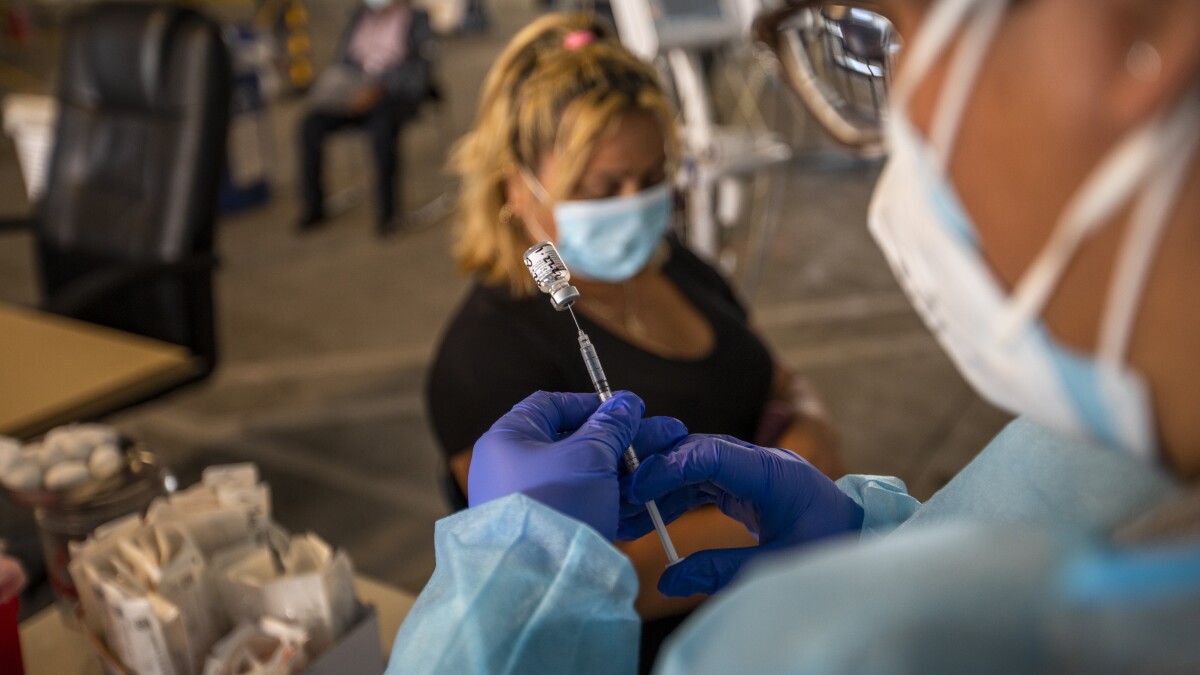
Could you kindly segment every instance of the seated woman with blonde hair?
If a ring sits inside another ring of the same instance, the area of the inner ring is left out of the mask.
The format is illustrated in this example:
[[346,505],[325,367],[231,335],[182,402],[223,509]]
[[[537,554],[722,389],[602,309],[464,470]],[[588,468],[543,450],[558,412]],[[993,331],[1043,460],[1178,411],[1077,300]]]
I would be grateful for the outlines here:
[[[778,364],[750,326],[746,310],[722,276],[669,235],[674,206],[671,181],[678,158],[674,113],[652,69],[617,43],[608,26],[585,14],[546,15],[519,33],[501,54],[485,81],[475,125],[455,150],[451,166],[462,178],[461,221],[455,251],[461,269],[476,281],[446,331],[430,376],[428,395],[433,428],[447,457],[453,498],[463,507],[472,446],[496,419],[535,390],[591,392],[592,386],[577,349],[574,324],[536,290],[522,257],[531,244],[548,239],[556,244],[581,294],[575,313],[598,350],[613,388],[634,391],[646,402],[646,414],[678,417],[692,432],[727,434],[794,451],[834,478],[844,473],[835,437],[815,397]],[[680,616],[703,599],[668,599],[657,592],[656,583],[667,559],[654,536],[620,545],[638,571],[641,591],[636,606],[643,620]],[[743,526],[712,508],[689,514],[670,525],[680,555],[707,548],[748,546],[756,542]],[[643,640],[652,645],[661,640],[662,626],[647,625]]]

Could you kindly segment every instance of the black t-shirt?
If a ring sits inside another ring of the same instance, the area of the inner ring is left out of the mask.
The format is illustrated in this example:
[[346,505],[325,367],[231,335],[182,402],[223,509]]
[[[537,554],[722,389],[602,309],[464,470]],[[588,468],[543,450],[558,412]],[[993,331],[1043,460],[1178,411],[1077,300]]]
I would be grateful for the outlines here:
[[[515,299],[507,287],[476,284],[447,328],[428,381],[428,403],[434,430],[446,457],[468,449],[500,417],[534,391],[592,392],[593,388],[579,352],[574,325],[567,314],[556,312],[544,294]],[[680,419],[692,433],[717,433],[752,439],[769,393],[773,371],[772,360],[765,346],[749,328],[746,312],[720,274],[678,243],[670,239],[671,254],[662,271],[703,316],[714,330],[714,347],[707,356],[692,361],[664,358],[627,342],[576,311],[583,330],[591,337],[613,390],[630,390],[645,400],[647,416],[667,415]]]

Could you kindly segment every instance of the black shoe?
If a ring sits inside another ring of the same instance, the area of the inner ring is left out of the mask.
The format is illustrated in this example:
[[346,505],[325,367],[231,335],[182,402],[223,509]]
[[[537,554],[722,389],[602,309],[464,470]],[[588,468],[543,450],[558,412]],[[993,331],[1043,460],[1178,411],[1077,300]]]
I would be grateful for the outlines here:
[[467,14],[461,21],[458,30],[461,35],[481,34],[488,31],[490,23],[488,16],[482,10],[476,9],[468,10]]
[[386,220],[382,221],[377,224],[377,236],[381,239],[387,239],[395,235],[403,227],[397,218],[391,218]]
[[324,214],[312,214],[310,213],[300,218],[296,225],[297,232],[305,233],[315,231],[324,225],[326,221]]

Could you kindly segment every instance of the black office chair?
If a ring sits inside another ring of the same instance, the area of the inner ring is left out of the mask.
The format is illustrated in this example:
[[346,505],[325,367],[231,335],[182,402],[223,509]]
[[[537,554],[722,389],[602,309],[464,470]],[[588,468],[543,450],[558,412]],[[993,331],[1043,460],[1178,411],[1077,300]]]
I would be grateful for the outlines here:
[[230,58],[217,25],[200,13],[169,4],[100,3],[75,14],[67,23],[60,69],[55,144],[43,199],[33,224],[45,310],[179,345],[193,353],[196,365],[193,378],[172,384],[171,389],[207,377],[217,362],[213,301],[214,237],[218,183],[224,160],[232,78]]

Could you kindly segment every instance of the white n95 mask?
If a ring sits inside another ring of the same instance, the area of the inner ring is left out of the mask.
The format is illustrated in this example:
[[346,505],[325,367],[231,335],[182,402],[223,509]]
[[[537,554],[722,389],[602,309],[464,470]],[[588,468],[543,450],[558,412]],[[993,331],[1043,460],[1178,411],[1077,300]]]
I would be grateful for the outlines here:
[[[1151,460],[1158,452],[1151,399],[1142,378],[1126,364],[1126,351],[1146,278],[1199,137],[1200,90],[1189,93],[1176,109],[1127,135],[1093,170],[1064,209],[1048,241],[1009,294],[981,255],[977,231],[945,173],[958,127],[973,84],[1006,9],[1005,3],[974,0],[943,0],[933,8],[912,46],[894,88],[885,125],[890,155],[868,210],[870,229],[911,302],[968,382],[986,399],[1004,409],[1065,432],[1088,437]],[[1057,341],[1039,316],[1079,245],[1136,195],[1130,225],[1117,257],[1095,355],[1080,354]],[[965,30],[934,112],[929,141],[922,137],[907,117],[907,103],[924,74],[965,23]]]

